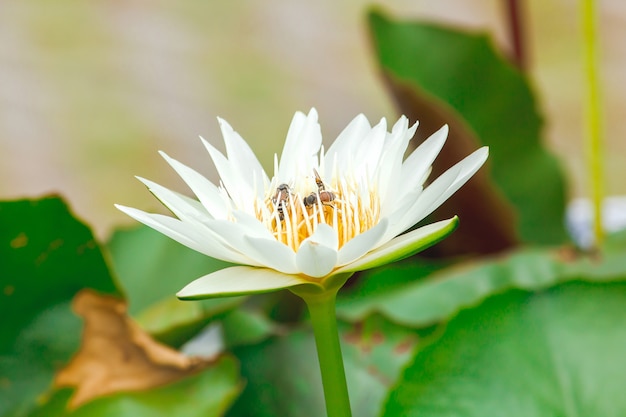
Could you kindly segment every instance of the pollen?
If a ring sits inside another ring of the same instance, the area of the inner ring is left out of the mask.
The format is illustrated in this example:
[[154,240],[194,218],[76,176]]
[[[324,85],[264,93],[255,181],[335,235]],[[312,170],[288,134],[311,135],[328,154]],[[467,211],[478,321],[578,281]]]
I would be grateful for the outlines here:
[[334,180],[327,186],[319,180],[316,188],[314,183],[312,188],[309,181],[303,181],[306,185],[298,184],[286,192],[281,191],[280,187],[284,184],[269,189],[265,200],[257,204],[257,218],[264,223],[277,240],[297,251],[303,241],[314,233],[319,224],[327,224],[336,232],[340,248],[351,239],[376,225],[380,218],[380,200],[377,192],[369,187],[351,185],[345,182]]

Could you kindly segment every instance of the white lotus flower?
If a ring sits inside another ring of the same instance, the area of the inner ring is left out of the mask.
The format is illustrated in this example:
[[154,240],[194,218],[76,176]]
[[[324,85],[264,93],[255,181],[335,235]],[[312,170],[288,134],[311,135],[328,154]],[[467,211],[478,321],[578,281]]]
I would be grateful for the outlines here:
[[354,272],[385,264],[413,254],[438,241],[453,231],[459,221],[456,217],[403,233],[430,214],[468,180],[485,162],[489,151],[485,146],[467,157],[424,188],[432,163],[445,142],[448,130],[446,125],[425,141],[403,161],[405,151],[418,125],[408,126],[408,119],[402,116],[388,133],[385,118],[372,128],[364,115],[357,116],[325,152],[317,114],[313,108],[308,115],[297,112],[292,121],[280,159],[274,158],[274,176],[269,177],[248,145],[224,120],[219,120],[226,147],[226,156],[203,140],[221,178],[220,186],[215,185],[192,169],[162,153],[166,160],[189,186],[198,200],[185,196],[145,179],[139,178],[149,189],[177,218],[147,213],[130,207],[116,206],[123,212],[188,247],[209,256],[240,265],[226,268],[195,280],[178,293],[179,298],[190,299],[261,292],[297,286],[307,286],[314,290],[338,289]]

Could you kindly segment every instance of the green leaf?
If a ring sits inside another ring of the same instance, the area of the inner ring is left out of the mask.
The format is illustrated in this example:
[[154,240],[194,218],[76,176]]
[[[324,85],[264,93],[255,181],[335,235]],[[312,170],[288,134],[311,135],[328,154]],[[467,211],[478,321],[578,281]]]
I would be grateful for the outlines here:
[[238,367],[234,358],[225,356],[221,358],[209,368],[193,376],[165,386],[147,391],[119,393],[94,400],[72,411],[66,410],[66,405],[72,390],[66,389],[58,391],[47,401],[45,406],[38,409],[31,417],[53,417],[57,416],[80,417],[139,416],[144,417],[159,416],[212,417],[223,416],[241,390],[243,385],[239,380]]
[[450,322],[443,336],[436,342],[420,351],[397,384],[386,404],[384,416],[429,417],[458,416],[472,417],[497,416],[525,417],[572,416],[621,416],[626,414],[626,400],[622,392],[626,383],[626,363],[623,359],[626,342],[626,283],[599,283],[573,282],[536,293],[513,291],[491,298],[478,307],[463,312]]
[[221,320],[225,344],[230,348],[249,344],[258,343],[264,340],[272,334],[276,334],[278,329],[276,324],[269,319],[265,314],[258,311],[252,311],[249,309],[240,308],[230,312]]
[[143,310],[134,317],[140,326],[158,340],[171,346],[179,347],[185,342],[198,333],[200,329],[213,319],[231,311],[241,304],[243,297],[233,297],[193,302],[182,302],[173,295],[171,295]]
[[195,279],[231,265],[194,251],[145,226],[141,226],[130,230],[119,230],[114,233],[108,245],[111,254],[113,266],[127,294],[129,302],[129,312],[148,331],[160,340],[173,345],[179,345],[204,326],[212,318],[239,305],[245,299],[241,297],[205,300],[193,302],[185,302],[175,299],[176,292]]
[[[7,319],[0,328],[0,415],[13,417],[31,415],[67,415],[66,406],[71,390],[50,391],[54,377],[78,350],[83,329],[82,321],[72,312],[72,303],[80,291],[89,288],[105,294],[121,295],[111,277],[100,249],[88,228],[73,217],[63,202],[56,197],[32,201],[28,200],[0,203],[0,314]],[[162,415],[162,410],[172,410],[172,415],[189,414],[191,408],[202,415],[222,415],[241,389],[237,366],[232,358],[222,358],[200,373],[155,390],[130,393],[119,393],[95,400],[76,411],[76,415]],[[96,338],[86,356],[96,358],[103,352],[96,347],[109,345]],[[129,339],[126,360],[140,349]],[[113,333],[117,338],[124,337],[123,333],[116,333],[117,329]],[[104,356],[122,354],[104,351]],[[93,358],[96,367],[104,365]],[[143,344],[152,343],[143,338]],[[115,320],[105,323],[115,325]],[[180,401],[191,398],[192,402]]]
[[66,362],[78,347],[81,328],[80,320],[71,312],[70,303],[75,294],[82,289],[91,288],[102,293],[119,294],[115,283],[111,278],[100,249],[88,227],[74,218],[62,200],[53,196],[37,200],[24,200],[0,203],[0,315],[3,319],[0,328],[0,416],[25,416],[35,404],[37,397],[50,385],[55,371]]
[[[544,244],[561,243],[567,239],[564,227],[565,183],[562,172],[555,158],[541,146],[542,121],[528,80],[497,52],[486,35],[469,33],[420,22],[398,22],[374,10],[368,17],[376,52],[384,74],[403,112],[423,122],[420,129],[437,119],[437,124],[452,123],[451,142],[442,152],[455,152],[461,145],[474,149],[480,146],[455,141],[458,130],[468,130],[470,136],[476,136],[481,144],[490,146],[490,160],[491,178],[516,209],[518,217],[518,232],[524,242]],[[486,200],[498,200],[489,192],[484,198],[466,196],[463,206],[471,209],[475,222],[481,214],[480,203],[484,213],[503,228],[507,223],[498,221],[501,215],[497,210],[486,210]],[[485,229],[489,227],[489,221],[484,221]],[[502,211],[502,204],[493,205]],[[459,214],[463,220],[463,211],[455,212]]]
[[[351,322],[361,321],[373,314],[379,313],[392,320],[396,319],[395,309],[387,304],[394,302],[394,298],[400,296],[406,291],[413,291],[425,279],[435,272],[445,267],[448,263],[424,260],[423,258],[415,257],[408,260],[393,263],[380,268],[362,272],[354,285],[339,292],[336,305],[337,314],[341,319]],[[391,309],[390,313],[387,308]]]
[[558,250],[524,249],[497,258],[462,264],[441,270],[443,264],[435,262],[408,263],[372,271],[361,277],[362,284],[351,293],[342,294],[337,303],[337,314],[345,320],[358,321],[371,314],[378,313],[397,323],[414,327],[428,326],[448,319],[463,308],[477,304],[492,295],[512,289],[539,290],[563,282],[574,280],[605,281],[619,280],[626,275],[626,245],[619,236],[609,237],[605,248],[595,256],[587,256],[564,249]]
[[[272,338],[260,345],[243,347],[235,351],[242,364],[242,372],[248,383],[242,395],[227,415],[231,416],[282,417],[300,416],[321,417],[326,415],[319,368],[313,335],[308,331],[298,330],[281,337]],[[377,416],[389,389],[410,357],[418,339],[417,333],[392,324],[379,317],[373,317],[362,323],[352,326],[341,326],[341,341],[353,415],[361,417]]]

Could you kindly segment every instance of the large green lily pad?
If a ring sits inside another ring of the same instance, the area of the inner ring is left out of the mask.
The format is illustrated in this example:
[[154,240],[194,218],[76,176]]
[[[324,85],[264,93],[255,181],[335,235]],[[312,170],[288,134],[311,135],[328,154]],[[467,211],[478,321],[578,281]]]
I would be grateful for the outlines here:
[[622,416],[626,414],[626,399],[622,393],[626,382],[626,362],[623,355],[626,342],[626,286],[625,282],[611,283],[572,282],[534,293],[516,290],[490,298],[478,307],[464,311],[450,322],[443,337],[420,351],[401,377],[386,404],[384,416],[429,417],[460,416],[473,417],[498,416],[525,417],[571,416]]
[[55,196],[35,200],[23,200],[0,203],[0,315],[2,322],[0,329],[0,416],[24,416],[35,404],[38,396],[49,387],[55,373],[78,348],[81,331],[81,321],[71,312],[70,303],[75,294],[82,289],[91,288],[102,293],[119,294],[116,284],[111,278],[99,246],[88,227],[74,218],[63,201]]
[[[386,81],[402,112],[422,122],[419,129],[432,130],[446,123],[451,125],[450,140],[439,159],[449,165],[481,144],[490,146],[490,156],[487,170],[498,189],[514,207],[517,220],[506,212],[508,208],[499,201],[498,196],[480,176],[465,188],[472,188],[473,195],[459,191],[460,199],[453,199],[454,206],[447,208],[465,220],[463,214],[467,212],[472,224],[479,222],[482,227],[473,229],[462,225],[459,231],[470,230],[489,238],[486,243],[474,238],[475,252],[483,245],[488,253],[498,248],[487,245],[497,239],[502,249],[511,246],[511,236],[500,232],[515,220],[517,231],[523,242],[545,244],[561,243],[568,238],[564,228],[565,180],[558,162],[541,144],[543,122],[529,81],[500,54],[485,34],[468,32],[423,22],[409,21],[397,21],[377,11],[369,13],[369,26],[372,34],[374,47]],[[435,166],[434,172],[439,172],[445,167]]]

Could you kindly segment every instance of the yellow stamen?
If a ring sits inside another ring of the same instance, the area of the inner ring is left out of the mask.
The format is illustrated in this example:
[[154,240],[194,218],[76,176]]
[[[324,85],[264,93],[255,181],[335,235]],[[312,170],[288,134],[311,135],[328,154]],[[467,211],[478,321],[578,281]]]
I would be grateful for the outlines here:
[[319,224],[328,224],[336,231],[340,249],[347,242],[356,236],[366,231],[378,223],[380,212],[380,202],[376,190],[369,190],[368,195],[363,198],[357,193],[358,187],[352,187],[343,182],[325,190],[333,192],[335,199],[329,202],[322,200],[317,191],[315,203],[306,207],[303,199],[314,191],[303,193],[292,191],[286,201],[282,202],[282,220],[280,219],[278,207],[270,198],[275,195],[275,190],[268,190],[267,197],[262,204],[266,207],[256,207],[257,218],[265,224],[275,237],[279,241],[296,251],[302,242],[314,233]]

